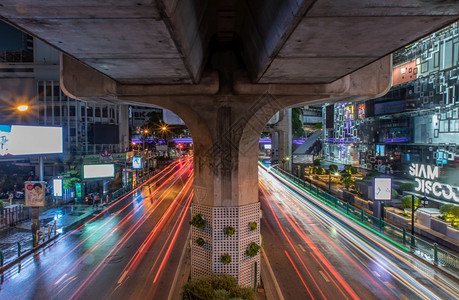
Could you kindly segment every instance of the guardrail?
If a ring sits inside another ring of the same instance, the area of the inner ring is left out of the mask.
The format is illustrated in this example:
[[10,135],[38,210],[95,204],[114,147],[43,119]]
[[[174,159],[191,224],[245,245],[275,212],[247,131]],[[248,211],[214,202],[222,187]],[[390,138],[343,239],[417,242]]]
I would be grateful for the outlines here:
[[129,185],[119,189],[114,192],[112,192],[112,200],[117,200],[117,199],[122,197],[130,192],[149,179],[155,174],[157,173],[156,169],[155,171],[151,171],[145,174],[137,180],[135,184],[129,184]]
[[35,236],[33,233],[31,239],[26,239],[19,241],[15,243],[16,247],[11,247],[8,249],[0,252],[0,271],[4,271],[5,264],[10,264],[16,260],[21,258],[22,255],[30,252],[44,244],[45,242],[49,242],[50,240],[55,238],[58,234],[56,228],[56,219],[53,224],[47,224],[47,226],[42,226],[41,230],[37,230]]
[[[269,170],[286,179],[293,183],[297,187],[313,195],[318,199],[346,215],[350,218],[377,233],[406,250],[414,253],[425,260],[438,266],[449,268],[455,272],[459,272],[459,257],[445,250],[439,248],[436,243],[432,244],[418,237],[411,235],[404,229],[399,228],[387,223],[381,218],[377,218],[368,214],[362,209],[355,208],[344,201],[332,195],[310,182],[305,181],[283,170],[272,166]],[[266,167],[261,161],[260,164]]]

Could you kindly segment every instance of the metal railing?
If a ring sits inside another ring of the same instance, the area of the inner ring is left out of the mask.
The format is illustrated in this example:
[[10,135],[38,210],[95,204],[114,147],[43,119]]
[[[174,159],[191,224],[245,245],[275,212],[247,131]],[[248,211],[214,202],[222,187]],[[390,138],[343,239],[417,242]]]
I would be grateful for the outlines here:
[[53,224],[47,224],[47,226],[42,226],[41,230],[37,230],[35,235],[31,233],[32,237],[31,239],[24,239],[16,242],[15,245],[3,251],[0,251],[0,271],[3,271],[5,263],[10,263],[16,259],[20,259],[22,254],[29,251],[54,238],[58,235],[56,226],[56,219]]
[[282,177],[289,180],[299,188],[311,194],[316,196],[316,198],[340,211],[344,214],[378,232],[382,235],[396,243],[410,249],[416,255],[430,262],[442,267],[446,267],[456,272],[459,272],[459,257],[443,249],[440,249],[436,243],[430,243],[420,238],[407,233],[405,229],[401,229],[386,222],[381,218],[377,218],[366,213],[363,209],[359,209],[352,206],[347,202],[343,201],[335,196],[330,195],[327,191],[323,190],[317,185],[311,182],[307,182],[283,170],[273,166],[270,170]]

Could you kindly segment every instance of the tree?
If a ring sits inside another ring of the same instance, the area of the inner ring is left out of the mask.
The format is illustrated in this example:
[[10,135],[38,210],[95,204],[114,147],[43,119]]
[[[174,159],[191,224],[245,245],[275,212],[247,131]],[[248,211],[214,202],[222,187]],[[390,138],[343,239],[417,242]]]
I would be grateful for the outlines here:
[[[412,201],[412,197],[411,195],[407,195],[401,198],[401,208],[411,208]],[[414,203],[415,204],[415,208],[419,206],[420,201],[419,197],[415,196]]]
[[401,192],[406,191],[410,192],[413,191],[414,191],[414,184],[410,182],[405,182],[407,183],[402,183],[400,186],[400,190]]
[[300,108],[292,108],[292,132],[293,136],[299,137],[303,136],[304,132],[303,123],[301,119],[302,119],[302,112]]
[[62,174],[63,178],[63,186],[64,190],[68,190],[74,188],[76,184],[81,182],[81,179],[80,172],[74,169],[72,170],[70,170]]
[[331,164],[330,166],[329,164],[329,169],[330,173],[333,173],[331,174],[338,172],[338,166],[333,164]]

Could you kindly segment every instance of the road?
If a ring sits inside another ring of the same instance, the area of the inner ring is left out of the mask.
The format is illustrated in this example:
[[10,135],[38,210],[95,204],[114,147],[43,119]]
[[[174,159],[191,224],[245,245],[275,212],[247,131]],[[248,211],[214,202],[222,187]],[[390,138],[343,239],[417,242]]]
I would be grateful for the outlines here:
[[282,183],[260,166],[259,173],[260,199],[263,212],[262,229],[265,244],[264,248],[285,299],[459,299],[459,281],[423,262],[404,250],[395,246],[359,225],[350,223],[346,218],[327,206],[313,203],[319,203],[309,194],[300,195]]
[[189,209],[192,198],[192,165],[191,158],[184,158],[175,162],[153,177],[139,189],[112,204],[107,208],[98,210],[91,219],[73,230],[61,236],[59,240],[51,246],[41,250],[33,256],[23,260],[21,264],[8,270],[3,276],[0,293],[0,299],[167,299],[189,232]]

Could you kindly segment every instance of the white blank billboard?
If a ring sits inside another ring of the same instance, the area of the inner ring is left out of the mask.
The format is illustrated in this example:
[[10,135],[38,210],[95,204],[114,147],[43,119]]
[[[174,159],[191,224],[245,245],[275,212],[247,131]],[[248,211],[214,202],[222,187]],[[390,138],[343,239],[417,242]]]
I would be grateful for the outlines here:
[[88,179],[103,178],[115,177],[115,165],[113,164],[94,164],[90,165],[84,165],[83,168],[83,175],[84,179]]
[[62,127],[29,126],[15,125],[0,125],[0,156],[34,155],[41,154],[55,154],[63,152],[63,132]]

